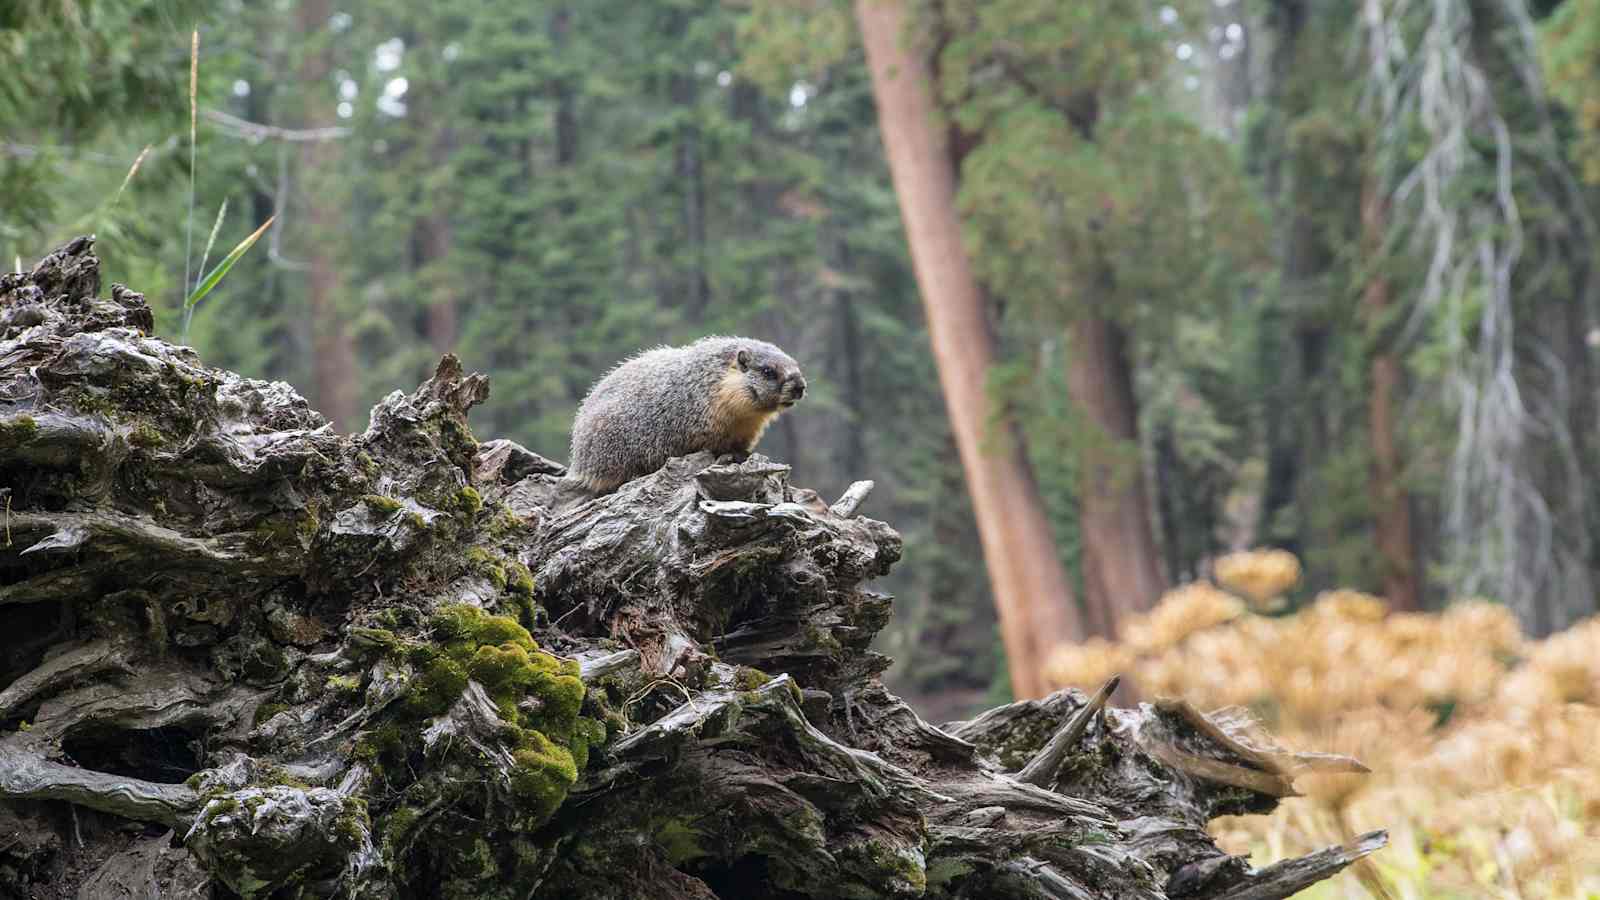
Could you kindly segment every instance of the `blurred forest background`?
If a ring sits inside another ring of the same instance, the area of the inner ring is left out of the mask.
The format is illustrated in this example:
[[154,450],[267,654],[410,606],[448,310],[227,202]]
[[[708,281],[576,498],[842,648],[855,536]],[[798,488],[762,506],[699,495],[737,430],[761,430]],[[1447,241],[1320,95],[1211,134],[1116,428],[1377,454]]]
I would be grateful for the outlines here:
[[[1531,634],[1545,635],[1595,611],[1600,451],[1600,294],[1596,270],[1600,127],[1600,2],[1207,1],[1169,4],[929,1],[905,9],[928,54],[959,180],[957,206],[995,334],[991,423],[1015,425],[1090,634],[1113,635],[1123,607],[1146,610],[1164,588],[1207,574],[1218,553],[1266,544],[1300,553],[1306,570],[1293,600],[1336,585],[1370,590],[1413,610],[1475,595],[1506,603]],[[167,335],[182,332],[181,300],[223,202],[218,248],[229,248],[274,213],[278,224],[195,312],[187,339],[212,363],[296,384],[343,429],[358,429],[379,395],[417,382],[446,349],[495,379],[477,428],[563,459],[575,404],[609,364],[641,347],[719,332],[756,334],[785,346],[811,373],[816,395],[769,434],[763,450],[795,465],[795,480],[834,497],[855,477],[879,481],[872,512],[906,531],[908,555],[891,587],[902,598],[889,644],[897,687],[952,713],[1005,686],[994,614],[887,167],[867,68],[850,5],[816,0],[593,2],[342,0],[186,3],[175,0],[19,0],[0,18],[0,253],[24,265],[75,232],[97,231],[111,276],[149,292]],[[189,223],[189,37],[200,26],[197,171]],[[1108,588],[1083,576],[1097,564],[1117,569]],[[122,196],[117,189],[144,147],[151,148]]]
[[[1496,695],[1519,658],[1552,659],[1548,703],[1600,702],[1600,672],[1579,648],[1532,644],[1597,612],[1600,521],[1600,0],[904,0],[895,6],[930,86],[961,225],[987,329],[985,448],[1031,487],[1073,598],[1049,680],[1076,684],[1141,665],[1156,688],[1164,671],[1240,673],[1280,646],[1302,651],[1250,694],[1231,676],[1201,696],[1254,705],[1291,732],[1296,700],[1281,692],[1319,658],[1321,680],[1368,648],[1366,687],[1344,687],[1348,707],[1424,709],[1416,753],[1456,711],[1533,701]],[[474,427],[564,460],[572,414],[590,383],[638,348],[723,331],[774,340],[802,362],[814,391],[761,446],[830,500],[858,477],[879,483],[866,511],[906,534],[906,558],[886,586],[900,598],[882,649],[897,660],[888,680],[938,722],[1011,690],[973,509],[891,177],[856,9],[836,0],[452,0],[12,0],[0,5],[0,257],[22,268],[73,234],[96,232],[109,277],[148,292],[163,336],[186,336],[209,363],[292,383],[343,430],[359,430],[378,396],[418,383],[445,350],[494,380]],[[224,202],[212,261],[274,214],[277,224],[185,322],[182,303]],[[1550,795],[1560,821],[1534,830],[1594,846],[1600,794],[1591,765],[1587,793]],[[1507,823],[1459,878],[1482,887],[1551,868],[1509,858]],[[1225,555],[1258,546],[1293,553],[1235,556],[1226,584],[1270,612],[1240,624],[1243,607],[1206,585]],[[1435,896],[1576,896],[1587,869],[1560,884]],[[1412,726],[1378,716],[1341,748],[1363,752]],[[197,143],[190,147],[190,31],[199,27]],[[1306,729],[1337,727],[1347,708],[1330,699]],[[1594,717],[1552,742],[1593,747]],[[1214,625],[1237,633],[1193,649],[1191,631]],[[1440,844],[1422,835],[1407,858],[1423,869]],[[1433,618],[1383,617],[1486,599]],[[1527,723],[1499,722],[1506,741],[1531,739]],[[1336,785],[1328,809],[1344,817],[1350,792]],[[1380,619],[1397,623],[1381,638],[1359,630]],[[1400,808],[1438,812],[1412,796]]]

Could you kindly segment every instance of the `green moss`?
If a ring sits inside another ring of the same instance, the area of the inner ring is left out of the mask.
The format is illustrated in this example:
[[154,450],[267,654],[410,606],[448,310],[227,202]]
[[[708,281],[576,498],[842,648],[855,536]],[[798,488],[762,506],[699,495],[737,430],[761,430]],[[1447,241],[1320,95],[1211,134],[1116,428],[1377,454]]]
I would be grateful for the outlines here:
[[259,786],[278,785],[301,789],[308,789],[312,786],[304,780],[290,774],[287,770],[280,766],[272,764],[263,765],[252,783]]
[[902,891],[921,897],[926,891],[928,882],[924,859],[921,853],[905,849],[895,848],[875,839],[869,839],[861,843],[843,848],[842,853],[864,859],[876,870],[888,878],[891,884],[898,880]]
[[527,523],[520,517],[514,513],[508,505],[502,502],[498,506],[495,515],[487,522],[486,531],[491,538],[501,539],[525,527]]
[[744,691],[754,691],[771,681],[771,676],[757,669],[746,666],[740,666],[734,677],[734,684],[737,690]]
[[116,405],[107,397],[97,392],[87,389],[71,392],[67,399],[70,405],[77,410],[84,413],[97,414],[109,417],[116,409]]
[[507,616],[490,616],[486,615],[474,638],[481,643],[515,643],[530,650],[538,649],[530,633],[519,623]]
[[253,725],[258,726],[289,708],[287,704],[279,702],[267,702],[257,706],[253,719]]
[[415,728],[408,728],[396,722],[389,722],[372,731],[366,732],[356,741],[352,753],[353,757],[363,762],[380,774],[383,766],[402,761],[407,754],[407,739],[416,733]]
[[568,789],[577,781],[577,766],[569,749],[555,745],[550,739],[540,732],[529,732],[526,744],[514,753],[515,764],[511,774],[511,784],[514,795],[523,803],[534,818],[542,820],[553,814],[564,800]]
[[474,635],[476,626],[483,614],[482,609],[466,604],[448,604],[438,608],[429,619],[429,624],[437,637],[445,641],[470,639]]
[[288,546],[303,548],[308,548],[314,538],[320,524],[315,514],[309,511],[304,516],[291,518],[283,515],[268,517],[256,526],[250,541],[258,551],[268,551]]
[[284,677],[289,667],[288,658],[280,647],[263,638],[246,645],[242,654],[243,672],[247,679],[262,682],[276,681]]
[[414,807],[402,806],[390,813],[385,820],[383,829],[384,841],[391,853],[403,843],[420,819],[420,813]]
[[358,649],[366,651],[375,651],[387,655],[394,654],[401,647],[401,641],[390,629],[355,626],[348,630],[349,641]]
[[504,590],[507,586],[507,570],[493,554],[481,547],[475,546],[468,549],[466,556],[472,564],[473,569],[491,580],[498,590]]
[[208,815],[213,816],[223,815],[237,811],[240,807],[239,801],[231,796],[222,796],[208,803],[206,811]]
[[361,496],[360,500],[374,513],[385,516],[391,515],[402,508],[401,502],[391,497],[375,494],[366,494]]
[[159,431],[147,422],[140,422],[130,434],[128,440],[132,446],[145,449],[150,449],[162,446],[166,441]]
[[[409,663],[416,672],[398,708],[402,717],[358,739],[353,753],[381,775],[385,768],[403,760],[419,732],[414,719],[442,715],[459,698],[469,679],[482,686],[504,723],[499,736],[515,759],[511,775],[513,795],[535,821],[546,819],[560,805],[594,747],[602,744],[621,727],[579,715],[586,694],[576,660],[564,660],[539,650],[530,632],[510,616],[494,615],[470,604],[448,604],[437,609],[428,617],[429,641],[417,642],[395,639],[390,654]],[[398,840],[409,826],[402,819],[398,831],[386,827],[386,840]],[[485,551],[467,553],[477,564],[492,558]],[[372,628],[362,635],[375,644],[384,642]]]
[[584,697],[584,686],[580,678],[575,675],[551,675],[544,673],[539,673],[533,686],[534,690],[544,702],[543,715],[556,717],[560,721],[572,721],[576,719]]
[[358,846],[362,844],[369,833],[371,825],[365,800],[360,797],[349,797],[344,800],[344,810],[334,821],[334,832],[342,838],[348,846]]
[[468,426],[464,423],[456,419],[447,417],[441,420],[439,424],[441,437],[451,445],[462,451],[468,456],[478,448],[478,442]]
[[336,695],[349,696],[359,694],[361,689],[360,677],[349,675],[335,675],[328,678],[325,686],[327,691]]
[[511,593],[505,597],[503,602],[508,611],[514,613],[514,618],[520,623],[530,628],[536,624],[538,608],[529,597],[516,593]]
[[529,598],[533,596],[535,588],[534,580],[531,572],[526,565],[517,560],[509,560],[506,565],[508,576],[507,586],[512,593]]
[[26,415],[19,415],[7,421],[0,421],[0,438],[10,444],[22,444],[34,438],[40,428],[33,417]]
[[467,642],[472,644],[474,650],[477,646],[514,643],[530,651],[538,649],[530,633],[520,624],[510,617],[490,615],[480,608],[467,604],[449,604],[436,611],[430,619],[430,623],[438,635],[448,642]]
[[703,835],[683,821],[676,819],[672,819],[661,825],[655,831],[654,838],[657,845],[663,850],[670,865],[676,867],[686,862],[708,855],[702,844]]
[[568,747],[573,756],[577,771],[586,769],[591,748],[603,745],[608,738],[608,728],[600,721],[589,718],[577,718],[573,727],[573,736],[569,742]]
[[479,492],[471,486],[465,486],[457,494],[455,500],[457,509],[469,518],[475,516],[483,508],[483,501]]
[[469,666],[469,675],[484,685],[491,695],[521,686],[520,682],[527,678],[532,668],[532,663],[527,650],[511,642],[501,646],[484,645],[478,648]]
[[460,663],[448,656],[441,655],[432,659],[414,680],[405,700],[408,709],[415,714],[426,717],[441,715],[459,698],[467,683],[467,674]]

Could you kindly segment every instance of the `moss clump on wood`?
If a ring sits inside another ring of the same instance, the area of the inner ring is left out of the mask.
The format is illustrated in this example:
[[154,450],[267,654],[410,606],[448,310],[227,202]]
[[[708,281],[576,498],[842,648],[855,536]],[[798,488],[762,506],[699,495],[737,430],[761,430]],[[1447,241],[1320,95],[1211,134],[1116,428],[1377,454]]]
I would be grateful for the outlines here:
[[508,582],[508,575],[506,567],[500,563],[493,554],[481,547],[475,546],[467,550],[467,558],[472,564],[474,570],[488,578],[495,586],[498,591],[506,589]]
[[391,515],[400,509],[402,505],[400,501],[391,497],[375,494],[366,494],[361,496],[360,500],[374,513],[385,516]]
[[252,722],[253,726],[259,726],[278,714],[290,708],[287,704],[279,702],[268,702],[258,705],[255,711]]
[[757,669],[741,665],[737,670],[734,681],[736,689],[743,691],[753,691],[771,681],[771,676]]
[[129,433],[128,440],[132,446],[142,449],[154,449],[165,444],[166,440],[156,428],[148,423],[142,421]]
[[[480,684],[506,726],[503,735],[516,762],[511,778],[512,793],[527,806],[532,820],[542,821],[556,810],[587,761],[591,748],[605,742],[608,730],[602,722],[579,715],[585,694],[577,663],[541,651],[527,628],[508,616],[493,615],[469,604],[449,604],[435,611],[428,621],[434,643],[414,643],[395,647],[417,668],[401,705],[406,714],[417,719],[444,715],[461,696],[469,680]],[[398,755],[405,738],[393,729],[373,734],[357,754],[373,760]]]
[[257,551],[267,552],[297,549],[304,551],[310,547],[320,526],[320,521],[314,510],[307,508],[302,515],[277,515],[269,517],[256,525],[250,542]]
[[37,434],[39,427],[35,419],[28,415],[20,415],[9,419],[0,420],[0,442],[17,445],[28,442]]

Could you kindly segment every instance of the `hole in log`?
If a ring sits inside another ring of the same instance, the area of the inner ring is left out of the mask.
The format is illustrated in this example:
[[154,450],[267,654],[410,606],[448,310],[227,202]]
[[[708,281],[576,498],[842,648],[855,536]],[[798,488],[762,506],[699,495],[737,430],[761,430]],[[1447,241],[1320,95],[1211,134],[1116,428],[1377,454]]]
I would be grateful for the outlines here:
[[64,605],[52,603],[42,603],[0,607],[0,634],[5,636],[0,642],[0,690],[10,685],[14,680],[32,670],[43,662],[46,650],[62,638]]
[[[72,558],[65,558],[59,554],[39,553],[23,555],[22,551],[51,534],[48,529],[22,528],[14,524],[10,529],[11,546],[5,547],[6,531],[0,522],[0,586],[15,585],[57,569],[70,562]],[[0,519],[4,516],[3,501],[0,501]]]
[[698,869],[691,867],[688,873],[704,882],[716,896],[726,898],[740,898],[744,900],[805,900],[806,895],[780,889],[774,886],[767,857],[758,855],[746,855],[726,864],[709,865]]
[[82,768],[159,783],[180,784],[202,768],[202,738],[180,724],[149,729],[120,729],[86,725],[74,730],[62,739],[61,746],[65,755]]

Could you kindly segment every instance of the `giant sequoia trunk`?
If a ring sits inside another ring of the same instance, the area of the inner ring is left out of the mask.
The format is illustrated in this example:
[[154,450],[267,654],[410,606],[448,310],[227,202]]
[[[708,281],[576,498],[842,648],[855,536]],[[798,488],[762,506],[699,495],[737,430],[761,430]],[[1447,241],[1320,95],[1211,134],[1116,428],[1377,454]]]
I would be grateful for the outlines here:
[[[309,181],[314,173],[335,171],[339,148],[335,141],[307,141],[299,151],[301,180],[298,193],[302,207],[307,296],[314,395],[326,415],[340,428],[353,427],[356,418],[357,388],[354,349],[337,298],[340,294],[339,273],[329,244],[341,225],[337,201]],[[333,70],[326,30],[332,10],[331,0],[301,0],[296,15],[306,52],[300,67],[299,82],[310,85],[322,84]],[[302,128],[332,127],[336,122],[322,106],[322,97],[304,99],[306,113]]]
[[1084,436],[1083,469],[1080,496],[1080,533],[1083,549],[1083,574],[1088,626],[1093,633],[1114,638],[1122,617],[1151,609],[1166,587],[1152,530],[1137,431],[1137,409],[1127,337],[1121,326],[1105,317],[1085,316],[1072,323],[1068,388],[1075,406],[1092,426]]
[[1398,610],[1421,610],[1421,588],[1409,493],[1404,486],[1397,409],[1402,388],[1402,366],[1399,354],[1386,332],[1395,331],[1389,320],[1394,314],[1389,279],[1382,269],[1381,259],[1387,226],[1387,200],[1375,175],[1369,175],[1363,185],[1361,204],[1362,239],[1369,266],[1374,268],[1363,290],[1361,313],[1373,345],[1369,373],[1368,422],[1372,461],[1369,484],[1376,544],[1382,563],[1383,594],[1391,606]]
[[869,64],[885,148],[923,302],[941,385],[977,520],[981,545],[1001,626],[1014,695],[1032,699],[1045,692],[1044,662],[1058,645],[1084,637],[1077,608],[1059,558],[1037,486],[1014,423],[1002,420],[996,428],[985,385],[994,350],[982,293],[965,252],[955,200],[956,174],[947,143],[935,126],[930,69],[920,48],[906,48],[906,18],[898,1],[857,0],[858,19]]
[[1179,702],[1117,710],[1070,690],[938,728],[923,721],[876,679],[889,661],[866,648],[889,614],[891,600],[866,586],[899,558],[900,538],[888,525],[855,514],[871,483],[861,482],[833,506],[788,483],[788,469],[758,456],[736,465],[692,455],[581,506],[553,503],[560,466],[507,441],[476,442],[465,418],[489,387],[448,356],[418,390],[386,396],[361,434],[342,436],[288,387],[205,367],[192,351],[153,338],[145,299],[117,284],[103,300],[90,241],[81,238],[25,275],[0,275],[0,482],[5,518],[0,578],[0,897],[714,898],[1284,898],[1382,845],[1382,833],[1259,871],[1217,849],[1204,829],[1212,816],[1272,809],[1302,766],[1354,769],[1353,760],[1282,752],[1238,710],[1202,716]]

